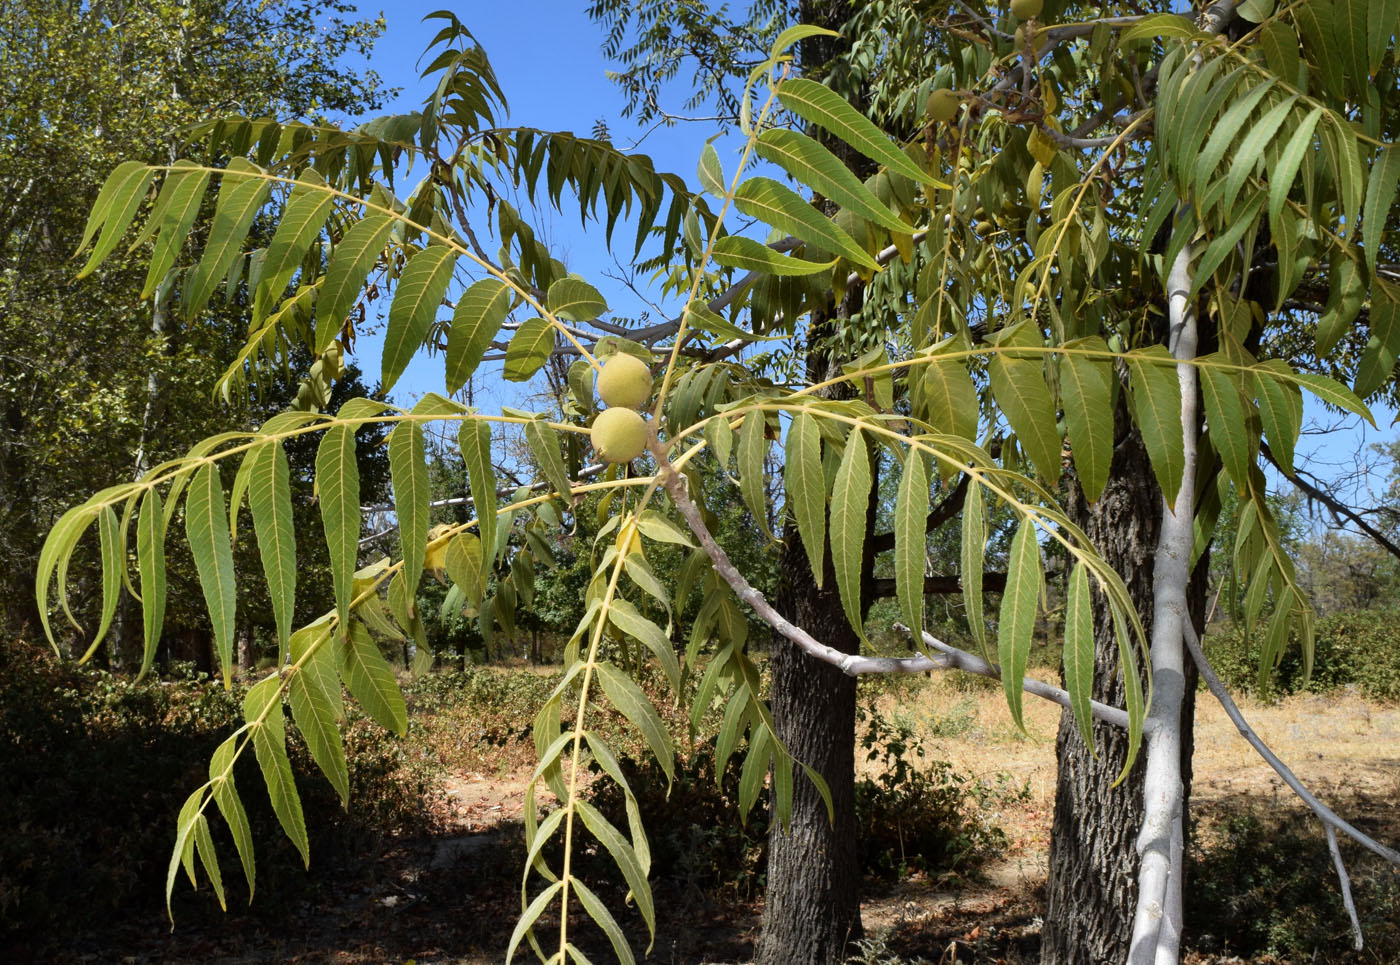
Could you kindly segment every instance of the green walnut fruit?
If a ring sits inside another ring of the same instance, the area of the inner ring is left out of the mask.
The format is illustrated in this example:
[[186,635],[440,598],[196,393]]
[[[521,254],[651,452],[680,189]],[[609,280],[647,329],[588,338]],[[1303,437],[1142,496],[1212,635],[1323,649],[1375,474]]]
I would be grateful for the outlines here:
[[1043,7],[1043,0],[1011,0],[1010,9],[1013,16],[1020,20],[1028,20],[1036,18],[1041,14]]
[[945,123],[951,122],[957,113],[961,99],[955,91],[948,89],[940,89],[932,92],[927,100],[926,111],[930,119],[936,122]]
[[637,357],[625,354],[617,354],[608,358],[604,363],[596,381],[597,392],[604,403],[609,406],[636,409],[644,405],[652,393],[653,380],[649,367]]
[[996,225],[991,221],[979,221],[974,229],[978,238],[985,239],[994,233],[996,229]]
[[647,437],[647,424],[645,419],[633,409],[620,406],[606,409],[595,418],[591,431],[591,440],[594,448],[602,460],[609,463],[627,463],[638,457],[644,451]]

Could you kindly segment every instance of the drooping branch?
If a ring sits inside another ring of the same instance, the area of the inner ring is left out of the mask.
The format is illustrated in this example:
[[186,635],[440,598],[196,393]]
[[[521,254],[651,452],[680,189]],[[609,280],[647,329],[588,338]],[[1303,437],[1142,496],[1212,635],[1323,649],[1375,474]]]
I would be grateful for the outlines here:
[[[999,680],[1001,675],[998,668],[979,657],[938,640],[926,632],[921,635],[924,643],[939,653],[933,657],[922,654],[909,657],[870,657],[846,653],[819,642],[804,629],[793,624],[776,611],[761,593],[747,581],[712,535],[687,491],[687,481],[670,463],[663,448],[652,438],[650,447],[659,464],[659,477],[678,510],[714,564],[716,571],[742,601],[750,605],[761,619],[811,657],[834,666],[851,676],[869,673],[916,673],[955,669]],[[1027,677],[1022,688],[1027,692],[1069,708],[1070,696],[1062,689]],[[1091,709],[1094,716],[1114,726],[1128,727],[1128,714],[1123,710],[1092,700]],[[895,630],[908,634],[908,628],[896,623]]]
[[729,585],[739,599],[750,606],[760,618],[810,656],[836,667],[851,676],[867,673],[920,673],[939,668],[938,664],[923,654],[906,658],[868,657],[844,652],[817,641],[804,629],[793,624],[776,611],[759,590],[747,581],[712,535],[686,489],[687,481],[670,463],[663,448],[652,439],[651,449],[658,462],[658,476],[694,535],[698,538],[718,573]]
[[1185,644],[1209,690],[1221,704],[1227,715],[1240,733],[1280,777],[1323,823],[1329,835],[1329,842],[1338,870],[1345,902],[1352,919],[1357,949],[1362,948],[1360,929],[1350,897],[1349,881],[1335,844],[1335,831],[1339,830],[1355,841],[1389,862],[1400,866],[1400,853],[1376,841],[1340,817],[1306,788],[1291,770],[1268,747],[1248,723],[1237,705],[1207,659],[1195,630],[1187,623],[1184,634]]

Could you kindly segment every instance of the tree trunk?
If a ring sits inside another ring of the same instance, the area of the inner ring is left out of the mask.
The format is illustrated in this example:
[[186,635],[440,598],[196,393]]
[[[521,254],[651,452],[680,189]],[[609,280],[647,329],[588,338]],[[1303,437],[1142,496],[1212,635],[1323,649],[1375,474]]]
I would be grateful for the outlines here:
[[[1096,722],[1093,727],[1099,759],[1090,756],[1070,711],[1063,712],[1057,739],[1058,773],[1041,953],[1042,965],[1117,965],[1127,959],[1137,892],[1138,856],[1135,843],[1144,815],[1141,758],[1121,784],[1113,786],[1127,754],[1127,732]],[[1076,482],[1071,485],[1067,509],[1109,563],[1122,577],[1147,632],[1151,633],[1153,562],[1161,522],[1162,498],[1138,430],[1121,431],[1127,423],[1120,409],[1120,430],[1109,480],[1098,502],[1090,506]],[[1123,707],[1124,690],[1111,616],[1103,596],[1094,592],[1095,669],[1094,699]],[[1182,771],[1185,790],[1189,793],[1196,674],[1189,664],[1182,715]],[[1208,551],[1197,565],[1187,596],[1194,624],[1202,625],[1206,600]]]
[[[816,787],[796,768],[790,831],[784,834],[775,817],[770,832],[766,898],[762,932],[754,961],[760,965],[825,965],[845,962],[848,943],[862,934],[859,910],[859,872],[854,804],[854,771],[856,680],[829,665],[812,660],[783,638],[775,638],[771,652],[771,707],[778,734],[795,757],[820,773],[830,786],[835,813],[833,822]],[[789,525],[781,565],[782,578],[774,603],[780,612],[824,643],[853,654],[860,645],[842,610],[829,557],[823,589],[816,589],[795,525]]]

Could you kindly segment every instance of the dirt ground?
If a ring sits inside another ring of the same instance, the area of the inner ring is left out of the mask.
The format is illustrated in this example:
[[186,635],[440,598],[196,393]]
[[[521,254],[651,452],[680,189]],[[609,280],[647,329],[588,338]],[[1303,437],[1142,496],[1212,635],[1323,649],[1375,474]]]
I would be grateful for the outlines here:
[[[70,950],[64,959],[88,962],[403,962],[478,965],[500,962],[520,906],[520,871],[525,856],[519,825],[529,767],[514,766],[491,773],[457,772],[446,779],[441,831],[425,838],[390,842],[369,870],[324,888],[277,924],[233,910],[219,925],[166,932],[164,923],[119,923],[103,940]],[[880,709],[909,725],[924,740],[929,759],[947,759],[960,772],[1027,791],[1009,798],[992,818],[1005,830],[1010,845],[974,879],[938,880],[916,877],[891,887],[868,884],[862,919],[869,939],[862,961],[875,965],[893,954],[935,963],[1032,961],[1040,923],[1054,792],[1054,741],[1059,709],[1037,701],[1026,703],[1026,736],[1013,727],[999,690],[942,678],[909,696],[881,698]],[[1344,816],[1381,829],[1393,845],[1400,833],[1400,707],[1382,706],[1345,693],[1332,696],[1296,696],[1273,706],[1244,701],[1246,719],[1305,783]],[[1199,696],[1193,802],[1198,834],[1207,834],[1224,817],[1256,806],[1302,811],[1302,806],[1239,735],[1210,695]],[[697,906],[677,885],[662,881],[655,884],[660,930],[649,961],[669,964],[743,961],[757,933],[761,903],[722,908]],[[313,866],[309,879],[335,872]]]

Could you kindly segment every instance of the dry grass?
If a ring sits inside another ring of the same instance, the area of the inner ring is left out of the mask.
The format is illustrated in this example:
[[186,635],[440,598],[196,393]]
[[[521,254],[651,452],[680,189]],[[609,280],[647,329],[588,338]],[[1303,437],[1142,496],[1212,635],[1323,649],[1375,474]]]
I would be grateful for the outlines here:
[[[1006,853],[983,872],[984,880],[950,890],[947,882],[910,882],[866,903],[863,914],[868,933],[893,932],[891,946],[935,958],[956,940],[960,961],[1019,961],[1015,947],[1032,945],[1046,877],[1056,775],[1055,740],[1061,710],[1041,700],[1026,700],[1024,735],[1014,726],[998,685],[950,673],[877,699],[881,712],[906,721],[923,740],[930,758],[950,761],[958,771],[992,784],[1003,774],[1030,790],[1025,800],[1000,803],[997,818],[1011,842]],[[1345,691],[1324,696],[1301,694],[1272,704],[1242,698],[1241,711],[1254,729],[1311,790],[1345,816],[1393,846],[1400,838],[1400,706],[1381,704]],[[1192,808],[1201,840],[1212,841],[1229,816],[1263,812],[1283,822],[1309,813],[1236,730],[1216,700],[1206,692],[1197,695]],[[979,947],[991,933],[1001,935],[995,949],[983,954]],[[1055,681],[1056,671],[1033,667],[1029,675]]]

